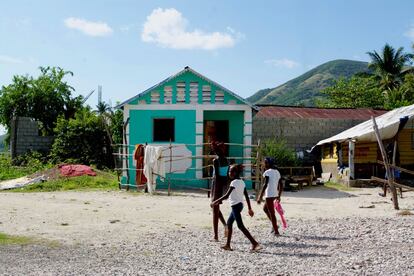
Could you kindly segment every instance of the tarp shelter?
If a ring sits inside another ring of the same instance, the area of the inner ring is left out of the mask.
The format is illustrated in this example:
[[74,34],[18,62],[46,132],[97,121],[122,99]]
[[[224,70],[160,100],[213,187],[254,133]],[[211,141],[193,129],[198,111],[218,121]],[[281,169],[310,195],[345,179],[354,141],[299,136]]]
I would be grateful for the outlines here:
[[[410,105],[393,110],[375,118],[379,129],[380,135],[383,140],[389,139],[395,136],[398,130],[400,123],[400,119],[406,117],[410,120],[414,115],[414,105]],[[323,140],[319,141],[312,149],[316,146],[334,142],[342,142],[351,139],[357,142],[375,142],[376,138],[373,127],[373,123],[371,119],[366,121],[342,132],[338,134]]]
[[[321,164],[323,172],[330,172],[338,179],[352,180],[359,178],[368,178],[371,176],[377,176],[384,177],[382,167],[378,165],[378,160],[382,160],[378,147],[373,125],[372,118],[366,121],[329,138],[320,141],[311,149],[313,150],[317,147],[321,147]],[[389,146],[391,146],[391,140],[396,139],[398,147],[397,152],[399,159],[397,163],[407,168],[414,167],[414,105],[411,105],[392,110],[375,118],[381,138]],[[398,132],[398,137],[395,136]]]

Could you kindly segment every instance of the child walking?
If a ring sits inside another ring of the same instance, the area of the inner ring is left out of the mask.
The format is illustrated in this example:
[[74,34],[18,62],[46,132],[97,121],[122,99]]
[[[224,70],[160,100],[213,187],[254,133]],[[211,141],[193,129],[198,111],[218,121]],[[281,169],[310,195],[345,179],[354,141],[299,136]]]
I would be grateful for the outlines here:
[[260,204],[264,194],[265,196],[265,202],[263,210],[272,224],[272,234],[279,236],[280,234],[278,230],[277,222],[275,214],[274,203],[275,200],[280,201],[282,190],[281,176],[278,170],[274,169],[274,159],[267,157],[265,160],[265,168],[266,170],[263,175],[265,179],[264,184],[261,190],[260,195],[257,199],[257,203]]
[[[224,143],[216,142],[212,142],[212,151],[218,156],[213,160],[214,174],[212,189],[212,202],[222,197],[227,188],[228,184],[228,176],[229,162],[225,155],[225,147]],[[212,207],[213,215],[213,222],[214,240],[218,242],[218,225],[220,220],[224,227],[224,233],[226,238],[228,230],[226,222],[220,210],[219,204]]]
[[247,229],[244,225],[242,219],[241,214],[243,207],[243,194],[245,198],[248,206],[248,213],[252,218],[254,214],[252,209],[244,181],[239,178],[241,174],[243,169],[242,165],[231,165],[229,171],[229,176],[231,180],[230,186],[228,190],[225,195],[211,203],[212,207],[217,205],[221,203],[225,199],[229,198],[230,205],[232,210],[227,222],[228,231],[227,242],[221,249],[232,251],[231,245],[232,231],[232,227],[235,220],[238,227],[249,240],[251,242],[252,246],[251,250],[254,251],[261,249],[259,243],[255,240]]

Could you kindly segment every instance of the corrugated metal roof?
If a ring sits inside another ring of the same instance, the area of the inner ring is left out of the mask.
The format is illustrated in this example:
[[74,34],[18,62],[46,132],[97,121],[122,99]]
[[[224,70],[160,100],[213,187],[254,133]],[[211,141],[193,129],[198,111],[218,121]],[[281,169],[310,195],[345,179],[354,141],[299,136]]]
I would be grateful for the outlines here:
[[366,108],[359,108],[353,109],[349,108],[333,109],[322,108],[302,107],[273,106],[272,106],[260,106],[259,112],[256,115],[257,118],[310,118],[333,119],[350,119],[367,120],[372,116],[376,117],[387,112],[384,110],[377,110]]

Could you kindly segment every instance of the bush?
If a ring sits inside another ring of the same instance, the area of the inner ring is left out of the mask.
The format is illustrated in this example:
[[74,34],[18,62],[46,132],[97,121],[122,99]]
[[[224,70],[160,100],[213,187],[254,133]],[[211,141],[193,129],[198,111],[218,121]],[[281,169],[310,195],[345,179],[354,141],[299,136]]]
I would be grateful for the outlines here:
[[85,108],[75,114],[75,118],[67,120],[63,118],[58,119],[55,130],[55,138],[50,155],[51,159],[56,163],[63,162],[78,163],[88,165],[96,165],[96,168],[113,167],[113,161],[110,143],[102,119],[88,109]]
[[269,139],[264,141],[260,148],[260,152],[263,157],[273,157],[275,160],[277,166],[295,166],[299,165],[299,161],[294,151],[286,145],[286,141],[273,139]]
[[20,156],[15,160],[12,161],[9,154],[0,154],[0,180],[4,180],[13,179],[21,177],[32,174],[38,171],[46,169],[51,167],[52,165],[43,163],[45,162],[45,157],[40,154],[36,152],[31,152],[24,155]]

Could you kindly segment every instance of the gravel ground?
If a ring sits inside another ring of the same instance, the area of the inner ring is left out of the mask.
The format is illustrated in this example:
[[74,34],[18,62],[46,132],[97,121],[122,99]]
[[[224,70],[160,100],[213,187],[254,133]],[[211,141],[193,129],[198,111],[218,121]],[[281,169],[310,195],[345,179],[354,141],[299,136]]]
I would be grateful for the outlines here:
[[250,226],[251,232],[264,247],[260,252],[253,253],[249,251],[250,245],[237,228],[234,232],[233,245],[234,252],[227,252],[220,249],[221,243],[212,242],[210,230],[201,228],[189,227],[167,231],[146,232],[132,241],[115,244],[79,244],[75,245],[65,244],[55,247],[49,247],[45,245],[7,246],[0,247],[0,275],[94,275],[98,274],[117,275],[306,275],[414,275],[414,216],[401,217],[397,216],[391,218],[343,218],[295,219],[289,221],[289,228],[282,236],[277,238],[270,236],[270,225]]

